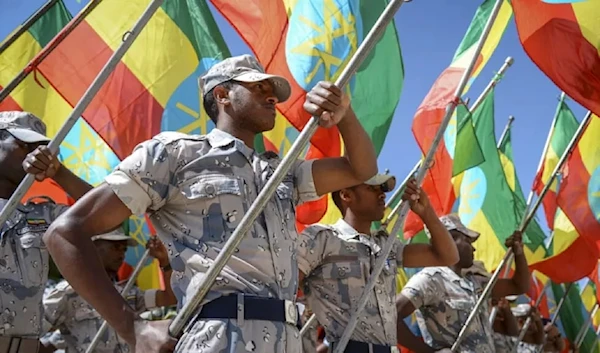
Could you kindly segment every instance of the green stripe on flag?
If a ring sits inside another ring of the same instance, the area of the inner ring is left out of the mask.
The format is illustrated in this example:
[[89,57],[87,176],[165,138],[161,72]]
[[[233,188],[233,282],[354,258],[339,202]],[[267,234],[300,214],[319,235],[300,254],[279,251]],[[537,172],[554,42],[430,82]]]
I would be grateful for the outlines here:
[[[356,73],[356,80],[352,94],[353,106],[358,118],[375,145],[376,153],[379,154],[383,146],[402,90],[404,78],[404,68],[398,36],[394,23],[388,25],[382,37]],[[363,39],[377,20],[386,6],[388,1],[378,0],[363,1],[359,2],[363,26]]]
[[479,141],[476,135],[472,120],[472,116],[467,107],[462,104],[456,107],[457,119],[457,124],[458,128],[456,134],[456,140],[453,164],[453,170],[452,175],[453,177],[461,173],[466,170],[476,166],[484,162],[485,160]]
[[62,0],[59,0],[30,27],[28,31],[36,40],[42,48],[46,46],[67,24],[72,18],[72,16],[64,4]]

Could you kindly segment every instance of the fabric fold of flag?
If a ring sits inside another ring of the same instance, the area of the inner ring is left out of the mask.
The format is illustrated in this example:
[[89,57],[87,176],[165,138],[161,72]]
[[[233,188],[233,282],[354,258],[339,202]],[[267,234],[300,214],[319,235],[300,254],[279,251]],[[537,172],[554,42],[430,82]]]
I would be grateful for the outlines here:
[[[417,110],[412,125],[412,130],[416,140],[423,154],[427,153],[431,146],[434,137],[444,117],[447,105],[455,99],[454,94],[460,79],[471,61],[475,58],[476,62],[474,70],[470,78],[470,83],[477,77],[495,50],[505,30],[512,15],[512,11],[509,2],[505,1],[502,6],[481,52],[478,57],[474,58],[475,50],[483,32],[484,27],[492,12],[495,1],[491,0],[486,0],[478,9],[449,67],[442,72]],[[427,173],[423,183],[423,189],[428,195],[438,215],[450,213],[457,198],[452,182],[453,171],[453,161],[456,157],[457,127],[456,118],[453,118],[445,132],[443,142],[435,152],[434,161]],[[410,238],[423,229],[423,224],[415,214],[410,211],[404,227],[405,237]],[[469,90],[467,86],[463,94]]]
[[520,41],[526,53],[542,72],[570,97],[594,113],[600,116],[600,22],[597,17],[600,12],[600,3],[596,1],[551,1],[529,0],[512,0],[512,5],[515,15],[515,20]]
[[[576,131],[579,124],[573,113],[565,102],[561,100],[558,105],[553,123],[551,129],[549,139],[549,143],[540,168],[537,172],[532,188],[539,196],[542,191],[549,180],[560,158],[564,153],[569,143]],[[542,201],[547,222],[550,229],[554,228],[554,220],[557,209],[556,199],[560,180],[560,176],[556,177],[550,188],[545,195]]]

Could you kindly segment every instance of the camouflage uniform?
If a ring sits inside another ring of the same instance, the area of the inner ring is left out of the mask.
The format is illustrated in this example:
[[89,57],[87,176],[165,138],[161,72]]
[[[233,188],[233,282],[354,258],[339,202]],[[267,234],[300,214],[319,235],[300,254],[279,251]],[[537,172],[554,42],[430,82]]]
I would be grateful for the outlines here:
[[[138,146],[131,156],[127,157],[106,180],[121,200],[136,214],[151,213],[150,219],[168,251],[173,272],[172,287],[180,305],[195,292],[213,261],[280,162],[276,153],[259,154],[229,134],[215,128],[209,134],[192,136],[173,132],[162,133]],[[235,293],[287,300],[293,305],[298,285],[298,271],[296,257],[296,241],[298,237],[295,224],[295,206],[302,202],[317,199],[312,176],[312,161],[297,161],[293,166],[229,261],[204,300],[203,305],[225,295]],[[257,352],[299,352],[301,348],[297,326],[281,322],[253,321],[239,322],[227,319],[202,319],[196,321],[178,342],[177,352],[220,352],[225,349],[229,352],[244,352],[248,349]]]
[[[513,348],[517,341],[517,337],[508,336],[495,332],[493,336],[495,345],[496,353],[509,353],[513,352]],[[536,353],[539,347],[540,346],[523,342],[519,342],[519,344],[516,353]]]
[[[402,295],[409,299],[417,311],[417,321],[426,343],[437,349],[447,347],[453,344],[466,320],[476,303],[485,286],[485,282],[480,281],[478,277],[468,274],[464,277],[460,277],[448,267],[431,267],[424,269],[411,278],[402,291]],[[461,345],[461,352],[470,353],[486,353],[495,352],[492,329],[489,320],[488,302],[486,301],[471,324]]]
[[[54,329],[59,329],[62,337],[66,344],[66,353],[85,352],[104,321],[92,306],[82,299],[66,281],[61,281],[44,299],[45,318],[47,322]],[[137,287],[133,287],[125,298],[131,307],[139,313],[156,306],[156,290],[140,291]],[[109,327],[104,333],[94,351],[98,353],[118,353],[130,351],[126,343]],[[121,292],[126,282],[115,283],[116,289]]]
[[[387,237],[384,232],[370,236],[359,233],[342,219],[332,226],[316,224],[306,228],[302,234],[298,262],[300,270],[306,275],[304,288],[310,308],[316,313],[318,321],[325,327],[328,342],[335,342],[341,337],[346,327],[367,282],[375,262]],[[350,339],[356,341],[395,347],[397,343],[396,329],[397,313],[395,304],[397,268],[402,265],[403,245],[398,239],[395,245],[359,319],[356,329]]]

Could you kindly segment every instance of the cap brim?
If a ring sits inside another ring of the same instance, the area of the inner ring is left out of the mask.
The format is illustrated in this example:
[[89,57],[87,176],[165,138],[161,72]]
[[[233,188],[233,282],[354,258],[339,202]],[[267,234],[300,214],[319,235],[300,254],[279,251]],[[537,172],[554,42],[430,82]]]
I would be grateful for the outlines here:
[[393,191],[391,190],[395,189],[396,183],[396,179],[393,175],[385,174],[377,174],[365,182],[364,183],[364,184],[373,186],[386,185],[388,191]]
[[32,130],[19,128],[7,128],[6,130],[12,135],[19,140],[26,143],[49,142],[51,139],[39,133]]
[[245,72],[233,78],[231,80],[242,82],[260,82],[258,81],[268,80],[272,82],[274,87],[274,91],[278,99],[279,103],[283,102],[288,100],[291,94],[291,86],[288,80],[281,76],[257,72]]
[[140,244],[134,239],[130,237],[123,235],[98,235],[100,236],[96,236],[92,237],[92,240],[97,240],[118,241],[127,241],[127,245],[131,247],[134,247]]

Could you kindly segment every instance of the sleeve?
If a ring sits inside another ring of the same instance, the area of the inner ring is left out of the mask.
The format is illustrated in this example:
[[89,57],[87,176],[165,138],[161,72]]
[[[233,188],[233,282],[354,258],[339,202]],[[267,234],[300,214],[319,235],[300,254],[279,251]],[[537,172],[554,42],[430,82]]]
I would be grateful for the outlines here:
[[68,303],[69,299],[69,286],[59,284],[43,298],[44,316],[44,322],[43,333],[47,333],[53,328],[55,328],[65,322],[66,319],[69,315],[69,307]]
[[403,267],[403,253],[405,246],[405,245],[400,239],[396,238],[396,245],[395,243],[396,252],[395,256],[397,265],[399,267]]
[[421,307],[430,305],[438,301],[440,291],[437,290],[436,282],[435,278],[421,271],[411,278],[401,291],[401,294],[411,301],[416,310]]
[[143,291],[136,287],[135,286],[134,292],[135,298],[131,298],[135,300],[135,311],[139,313],[143,312],[156,307],[156,295],[158,291],[154,289]]
[[294,177],[295,195],[296,205],[319,199],[319,197],[316,192],[312,170],[314,160],[299,160],[295,162],[293,173]]
[[307,276],[322,263],[328,238],[330,238],[331,230],[318,225],[313,225],[306,228],[299,236],[298,261],[299,270]]
[[176,164],[172,162],[173,157],[169,152],[166,145],[157,139],[152,139],[142,143],[136,147],[133,153],[122,161],[111,174],[106,177],[105,181],[126,206],[136,215],[141,215],[150,210],[155,211],[161,208],[167,201],[174,188],[171,184],[171,176]]

